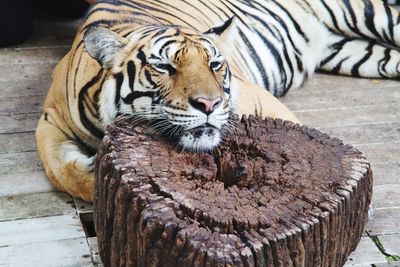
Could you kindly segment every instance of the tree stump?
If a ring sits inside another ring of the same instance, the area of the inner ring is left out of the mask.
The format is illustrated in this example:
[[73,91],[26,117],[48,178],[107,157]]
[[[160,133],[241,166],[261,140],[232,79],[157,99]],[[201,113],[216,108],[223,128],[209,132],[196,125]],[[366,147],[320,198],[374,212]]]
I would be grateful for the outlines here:
[[105,266],[312,266],[342,266],[361,238],[366,220],[372,193],[372,173],[368,162],[358,150],[314,129],[279,120],[251,117],[240,119],[234,116],[235,134],[226,136],[220,147],[211,154],[199,153],[177,152],[174,145],[159,137],[150,137],[145,134],[143,128],[131,126],[127,122],[109,126],[97,155],[94,197],[95,222],[100,254]]

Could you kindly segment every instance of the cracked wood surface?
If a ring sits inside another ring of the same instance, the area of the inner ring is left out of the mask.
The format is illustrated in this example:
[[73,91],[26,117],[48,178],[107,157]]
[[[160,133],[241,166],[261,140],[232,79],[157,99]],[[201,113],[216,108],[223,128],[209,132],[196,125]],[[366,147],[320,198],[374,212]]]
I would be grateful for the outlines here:
[[99,148],[96,162],[94,199],[95,219],[100,254],[106,266],[159,266],[160,261],[165,266],[343,266],[350,253],[355,249],[362,235],[371,199],[372,177],[369,164],[358,150],[314,129],[279,120],[250,118],[233,119],[236,131],[236,136],[225,136],[222,143],[212,156],[204,153],[177,153],[170,144],[158,137],[152,138],[143,134],[146,130],[122,122],[108,127],[103,141]]

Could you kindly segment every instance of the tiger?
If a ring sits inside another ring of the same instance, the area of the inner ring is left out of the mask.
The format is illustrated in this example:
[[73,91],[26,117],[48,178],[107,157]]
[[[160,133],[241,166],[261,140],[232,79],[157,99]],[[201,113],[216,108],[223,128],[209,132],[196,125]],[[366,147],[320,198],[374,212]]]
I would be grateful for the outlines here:
[[122,118],[149,122],[157,133],[168,137],[176,143],[176,147],[184,151],[211,151],[218,145],[225,134],[232,132],[232,125],[229,118],[231,114],[267,116],[300,123],[294,114],[277,99],[291,90],[297,89],[316,71],[359,77],[380,78],[399,78],[400,60],[399,47],[400,39],[399,13],[385,1],[377,0],[161,0],[99,0],[86,14],[80,25],[70,50],[57,65],[52,75],[52,83],[43,106],[43,110],[36,132],[38,151],[46,174],[53,185],[58,189],[89,202],[93,202],[94,163],[96,150],[108,125]]

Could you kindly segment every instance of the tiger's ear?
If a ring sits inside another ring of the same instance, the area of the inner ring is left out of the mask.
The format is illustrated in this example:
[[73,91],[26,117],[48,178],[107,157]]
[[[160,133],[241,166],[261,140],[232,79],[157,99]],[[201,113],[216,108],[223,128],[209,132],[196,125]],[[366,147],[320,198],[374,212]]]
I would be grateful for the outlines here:
[[112,68],[114,61],[119,54],[120,51],[125,47],[126,43],[125,39],[121,37],[116,33],[110,30],[103,27],[90,27],[85,33],[83,38],[85,45],[86,49],[90,56],[97,60],[103,68]]
[[214,27],[203,33],[209,36],[217,45],[230,44],[230,42],[236,37],[237,31],[236,18],[237,17],[233,16],[222,24]]

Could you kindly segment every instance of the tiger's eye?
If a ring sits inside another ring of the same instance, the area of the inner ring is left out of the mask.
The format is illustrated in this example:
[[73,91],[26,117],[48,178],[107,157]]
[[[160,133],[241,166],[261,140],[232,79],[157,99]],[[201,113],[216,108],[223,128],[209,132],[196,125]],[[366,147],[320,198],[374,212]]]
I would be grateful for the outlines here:
[[210,68],[215,71],[219,70],[222,66],[222,62],[218,61],[212,61],[210,64]]

